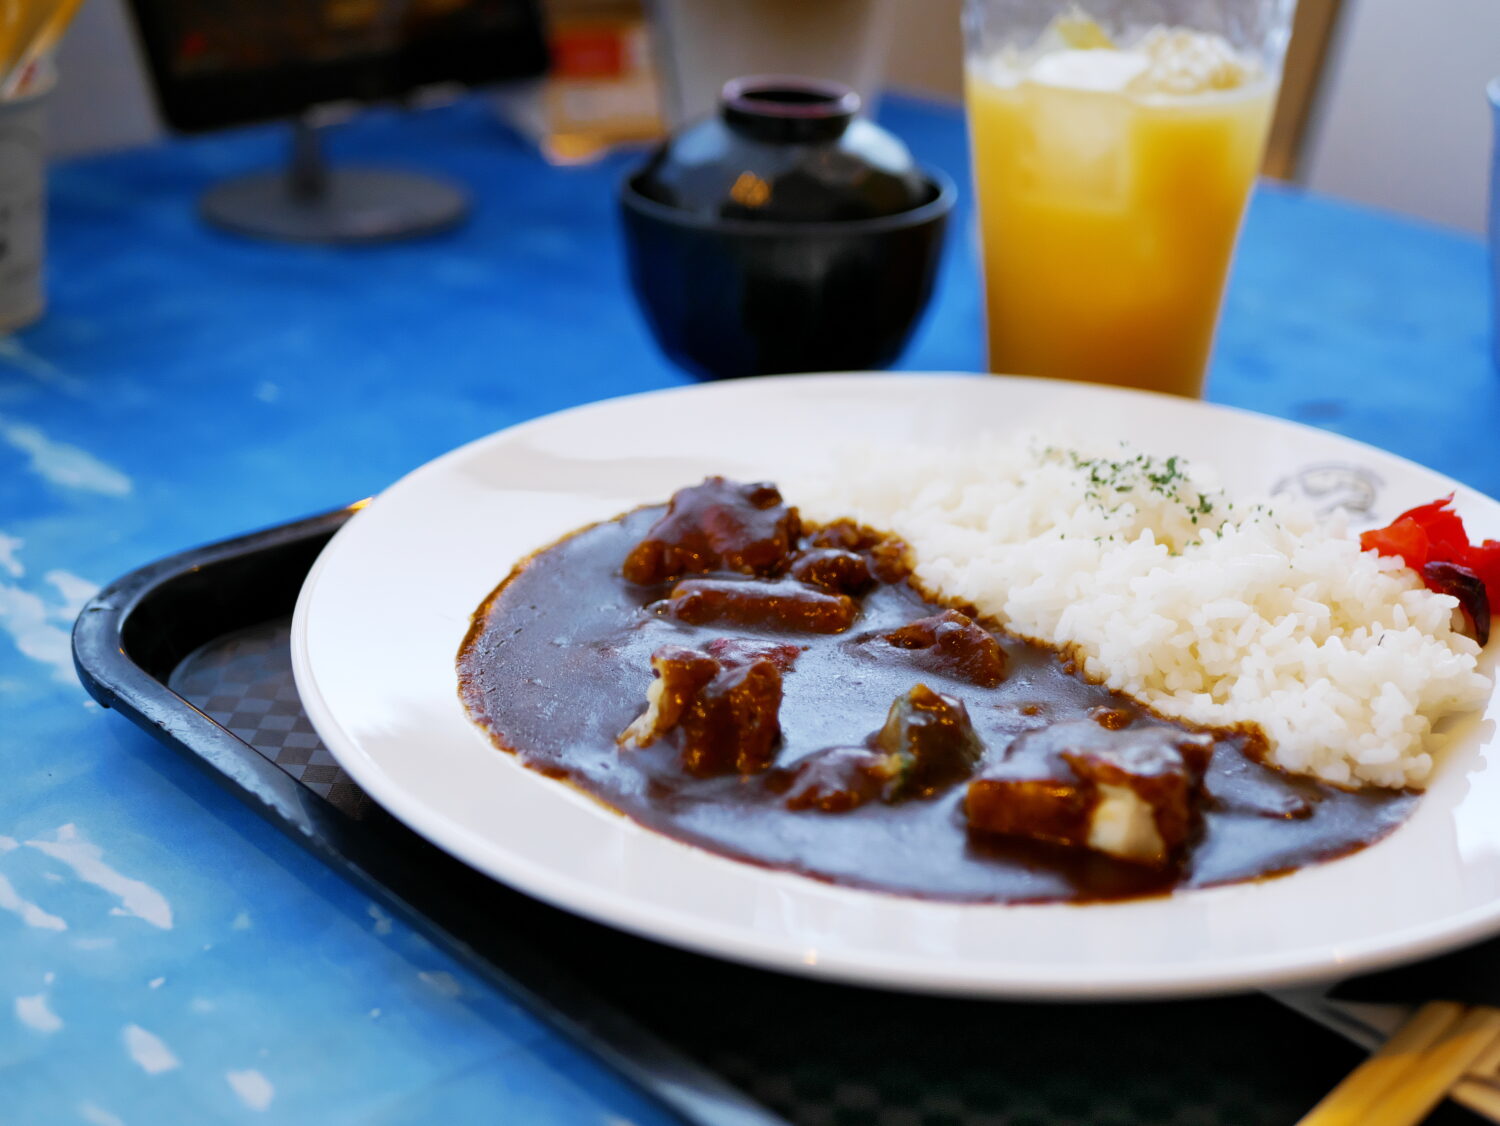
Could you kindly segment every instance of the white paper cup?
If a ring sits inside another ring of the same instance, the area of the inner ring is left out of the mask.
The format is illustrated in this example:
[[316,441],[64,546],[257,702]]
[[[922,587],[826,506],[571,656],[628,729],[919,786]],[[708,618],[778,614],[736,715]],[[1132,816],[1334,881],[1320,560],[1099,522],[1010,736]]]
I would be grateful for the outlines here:
[[52,67],[43,65],[22,95],[0,102],[0,333],[15,331],[38,320],[46,307],[43,274],[45,255],[46,155],[45,107],[56,78]]

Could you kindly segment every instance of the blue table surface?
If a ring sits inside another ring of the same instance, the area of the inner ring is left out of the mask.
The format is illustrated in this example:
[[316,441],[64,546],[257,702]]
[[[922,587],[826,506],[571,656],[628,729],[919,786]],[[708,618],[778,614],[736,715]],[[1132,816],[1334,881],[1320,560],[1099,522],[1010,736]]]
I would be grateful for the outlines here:
[[[254,243],[207,230],[194,215],[195,196],[220,177],[282,160],[283,133],[261,128],[64,164],[52,172],[48,316],[0,347],[0,1121],[154,1123],[661,1122],[663,1117],[549,1029],[305,853],[186,762],[87,699],[71,668],[68,626],[96,586],[161,555],[368,496],[434,455],[500,427],[588,400],[689,382],[653,348],[624,280],[611,191],[629,156],[581,169],[548,169],[476,99],[418,115],[371,113],[337,133],[334,156],[420,165],[471,184],[478,205],[468,226],[436,239],[374,249],[306,249]],[[1488,360],[1489,298],[1483,245],[1468,237],[1267,185],[1258,190],[1241,243],[1213,366],[1209,397],[1366,439],[1497,495],[1500,467],[1477,425],[1500,418],[1500,381]],[[978,369],[982,363],[972,216],[965,205],[956,222],[933,306],[901,365],[914,370]],[[890,97],[882,117],[920,156],[966,182],[963,119],[954,109]]]

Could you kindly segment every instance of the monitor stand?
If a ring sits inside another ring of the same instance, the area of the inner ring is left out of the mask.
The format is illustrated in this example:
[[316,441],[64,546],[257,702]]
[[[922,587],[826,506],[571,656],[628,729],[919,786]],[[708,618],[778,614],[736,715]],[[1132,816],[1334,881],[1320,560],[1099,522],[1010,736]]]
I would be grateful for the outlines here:
[[439,179],[411,173],[373,168],[330,167],[324,159],[318,131],[305,117],[295,120],[289,167],[282,171],[258,173],[227,180],[209,189],[200,200],[201,215],[212,224],[244,235],[280,241],[322,244],[370,243],[420,236],[454,226],[468,214],[471,204],[465,192]]

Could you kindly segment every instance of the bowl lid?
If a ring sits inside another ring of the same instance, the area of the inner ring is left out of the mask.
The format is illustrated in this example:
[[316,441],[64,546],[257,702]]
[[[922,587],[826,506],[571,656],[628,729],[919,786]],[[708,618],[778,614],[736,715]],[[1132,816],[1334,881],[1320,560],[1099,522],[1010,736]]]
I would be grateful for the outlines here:
[[931,188],[901,140],[859,114],[861,99],[850,87],[826,80],[774,75],[732,79],[723,87],[718,114],[689,126],[663,144],[631,180],[636,190],[653,201],[707,217],[782,222],[821,222],[877,218],[909,210],[931,201]]

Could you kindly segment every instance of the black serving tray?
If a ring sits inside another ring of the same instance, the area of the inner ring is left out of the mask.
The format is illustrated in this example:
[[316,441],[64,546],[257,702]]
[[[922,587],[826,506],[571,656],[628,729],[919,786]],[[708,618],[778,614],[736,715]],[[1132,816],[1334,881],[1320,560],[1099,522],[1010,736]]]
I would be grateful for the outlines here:
[[[1262,996],[1160,1004],[1040,1005],[912,996],[783,976],[669,948],[569,915],[481,875],[419,837],[376,805],[340,770],[305,718],[290,674],[290,617],[303,580],[321,549],[358,505],[178,554],[125,575],[88,602],[74,629],[74,661],[89,693],[201,766],[290,836],[621,1075],[683,1122],[719,1126],[899,1124],[903,1126],[1124,1126],[1131,1123],[1291,1124],[1357,1062],[1358,1049]],[[1433,1122],[1474,1120],[1449,1107]]]

